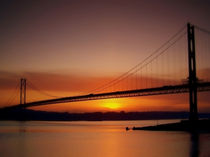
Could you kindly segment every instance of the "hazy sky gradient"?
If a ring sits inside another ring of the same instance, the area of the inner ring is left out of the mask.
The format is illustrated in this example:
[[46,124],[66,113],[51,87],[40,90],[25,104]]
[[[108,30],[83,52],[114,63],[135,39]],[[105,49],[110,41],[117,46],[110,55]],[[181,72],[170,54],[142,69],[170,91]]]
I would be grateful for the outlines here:
[[[10,79],[16,84],[20,76],[39,75],[36,79],[41,88],[43,88],[42,84],[46,84],[46,74],[49,82],[54,82],[62,82],[61,77],[65,77],[66,81],[69,77],[69,85],[65,85],[69,88],[69,93],[78,92],[78,89],[72,88],[71,80],[77,80],[82,92],[87,91],[89,87],[94,87],[121,74],[131,68],[150,54],[188,22],[189,22],[210,30],[210,24],[209,20],[210,10],[210,1],[204,0],[145,0],[141,1],[133,0],[100,0],[96,1],[68,0],[35,0],[37,1],[29,0],[24,1],[20,0],[1,1],[0,8],[0,82],[2,92],[6,84],[11,85]],[[48,85],[50,91],[54,85]],[[61,93],[67,91],[62,88]],[[57,84],[54,90],[58,90]],[[53,81],[48,76],[52,76]]]

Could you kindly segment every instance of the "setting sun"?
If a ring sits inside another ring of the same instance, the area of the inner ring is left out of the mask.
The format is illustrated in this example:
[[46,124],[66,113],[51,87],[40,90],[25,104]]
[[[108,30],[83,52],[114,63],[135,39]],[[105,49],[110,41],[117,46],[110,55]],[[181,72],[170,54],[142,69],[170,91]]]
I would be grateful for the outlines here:
[[113,100],[107,100],[103,103],[103,107],[114,110],[117,109],[121,108],[121,104]]

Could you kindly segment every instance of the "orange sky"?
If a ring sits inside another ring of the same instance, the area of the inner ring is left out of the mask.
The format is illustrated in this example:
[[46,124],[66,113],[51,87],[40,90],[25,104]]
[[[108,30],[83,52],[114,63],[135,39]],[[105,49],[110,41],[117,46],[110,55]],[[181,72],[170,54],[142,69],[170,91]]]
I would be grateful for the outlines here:
[[[18,84],[21,77],[24,77],[35,86],[41,90],[52,95],[59,96],[68,96],[80,94],[86,94],[93,89],[113,79],[122,74],[140,62],[166,41],[183,26],[189,21],[204,28],[210,30],[210,23],[208,20],[210,13],[210,2],[194,0],[190,1],[176,0],[169,1],[163,0],[158,1],[152,0],[145,0],[141,1],[133,0],[113,0],[89,1],[81,0],[75,1],[71,0],[67,1],[59,0],[52,1],[48,0],[26,1],[5,1],[0,7],[0,15],[1,19],[0,32],[0,106],[5,106],[14,104],[19,102],[18,89],[15,89]],[[38,107],[35,109],[40,109],[60,111],[77,112],[108,111],[135,111],[168,110],[172,111],[188,110],[188,100],[187,96],[175,95],[173,96],[159,96],[135,98],[130,98],[115,100],[105,100],[66,104]],[[112,88],[114,90],[125,90],[131,88],[165,85],[178,81],[183,82],[187,77],[185,62],[187,58],[186,51],[186,46],[180,42],[164,56],[159,61],[155,61],[150,70],[144,70],[141,79],[138,75],[130,77],[130,82],[124,82]],[[30,101],[41,99],[48,99],[49,97],[39,94],[27,87],[27,100]],[[208,104],[207,93],[200,97],[201,110],[210,110]],[[200,76],[206,76],[209,69],[205,67],[207,69],[200,70]],[[150,85],[144,80],[149,77],[150,81]],[[165,62],[165,58],[169,58],[166,67]],[[174,55],[179,52],[182,56]]]

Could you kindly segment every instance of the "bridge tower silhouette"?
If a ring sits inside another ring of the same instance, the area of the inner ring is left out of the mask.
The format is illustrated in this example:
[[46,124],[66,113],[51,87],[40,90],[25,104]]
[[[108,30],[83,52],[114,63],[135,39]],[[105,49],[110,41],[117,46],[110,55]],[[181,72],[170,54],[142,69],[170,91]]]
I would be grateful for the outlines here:
[[21,78],[20,81],[20,105],[25,104],[26,104],[26,79],[25,78]]
[[189,23],[187,24],[188,42],[188,53],[189,75],[188,82],[189,80],[189,97],[190,113],[189,117],[190,121],[194,121],[198,120],[197,105],[197,79],[198,81],[196,74],[196,63],[195,46],[195,41],[194,26]]

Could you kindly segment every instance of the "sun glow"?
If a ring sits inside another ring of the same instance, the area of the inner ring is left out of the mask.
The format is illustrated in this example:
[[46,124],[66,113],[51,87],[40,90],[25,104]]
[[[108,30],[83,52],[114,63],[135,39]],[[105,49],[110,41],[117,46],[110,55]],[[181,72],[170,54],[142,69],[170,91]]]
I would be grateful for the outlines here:
[[114,110],[118,110],[117,109],[121,108],[121,104],[115,101],[111,100],[107,100],[107,101],[103,103],[103,107]]

